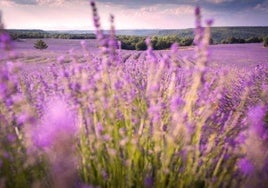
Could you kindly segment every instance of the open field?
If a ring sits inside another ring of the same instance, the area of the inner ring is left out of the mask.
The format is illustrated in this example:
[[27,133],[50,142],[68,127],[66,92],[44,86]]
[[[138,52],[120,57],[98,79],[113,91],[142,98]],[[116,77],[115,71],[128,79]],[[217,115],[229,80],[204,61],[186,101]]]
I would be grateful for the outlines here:
[[[70,60],[70,55],[72,54],[78,58],[78,62],[85,62],[84,54],[85,52],[81,45],[81,40],[55,39],[47,39],[43,40],[49,45],[48,49],[44,50],[39,50],[34,48],[33,45],[36,39],[23,39],[22,41],[13,43],[15,49],[14,51],[19,57],[15,60],[24,63],[52,63],[57,61],[57,58],[64,55],[68,61]],[[268,64],[268,49],[263,47],[262,43],[255,43],[251,44],[231,44],[209,45],[209,59],[210,63],[207,65],[216,66],[243,67],[253,67],[259,64]],[[128,61],[134,61],[141,57],[142,58],[146,53],[146,51],[132,51],[122,50],[121,54],[124,59]],[[185,57],[193,60],[194,51],[194,47],[181,47],[178,54],[181,58]],[[93,39],[89,40],[84,40],[87,46],[88,52],[92,55],[98,52],[97,41]],[[164,54],[169,52],[166,50],[155,51],[155,53],[161,57]]]

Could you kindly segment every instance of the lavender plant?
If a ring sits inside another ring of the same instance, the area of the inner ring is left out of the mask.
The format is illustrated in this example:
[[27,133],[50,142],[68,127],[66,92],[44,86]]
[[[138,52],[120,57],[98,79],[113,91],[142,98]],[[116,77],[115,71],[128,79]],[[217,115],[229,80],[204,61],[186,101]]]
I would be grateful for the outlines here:
[[[180,51],[178,44],[173,44],[171,50],[160,54],[153,51],[150,39],[146,39],[147,47],[146,53],[140,53],[133,58],[120,49],[115,37],[114,17],[111,16],[111,31],[108,37],[103,34],[97,9],[95,2],[91,2],[95,27],[100,50],[99,55],[92,55],[88,49],[86,40],[81,43],[86,63],[79,63],[75,55],[70,53],[72,63],[67,64],[63,63],[63,56],[58,59],[58,63],[50,64],[31,70],[23,69],[23,65],[9,61],[1,64],[0,75],[0,141],[0,185],[6,187],[176,187],[265,187],[268,173],[267,168],[268,157],[266,143],[267,137],[267,67],[260,66],[246,74],[234,70],[209,67],[208,49],[210,38],[210,27],[213,21],[207,20],[205,28],[201,24],[201,15],[199,6],[195,11],[196,21],[195,40],[195,59],[182,58],[178,55]],[[7,34],[1,30],[0,35]]]

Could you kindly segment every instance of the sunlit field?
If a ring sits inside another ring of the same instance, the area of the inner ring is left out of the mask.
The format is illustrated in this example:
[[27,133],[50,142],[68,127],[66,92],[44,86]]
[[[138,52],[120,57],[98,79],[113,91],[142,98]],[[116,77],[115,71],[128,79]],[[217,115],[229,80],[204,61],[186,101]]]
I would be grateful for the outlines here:
[[268,50],[261,43],[209,46],[211,21],[207,21],[205,27],[201,25],[201,14],[198,6],[195,10],[196,23],[194,45],[190,47],[181,47],[174,43],[170,50],[153,51],[150,38],[146,39],[147,51],[128,51],[120,49],[120,44],[116,41],[113,15],[111,19],[111,28],[110,35],[104,35],[101,29],[99,17],[95,3],[91,3],[97,35],[97,40],[75,40],[47,39],[48,49],[38,50],[33,48],[33,40],[29,39],[13,43],[4,28],[0,29],[0,187],[53,187],[66,188],[117,187],[196,188],[234,187],[265,188],[268,184],[268,65]]

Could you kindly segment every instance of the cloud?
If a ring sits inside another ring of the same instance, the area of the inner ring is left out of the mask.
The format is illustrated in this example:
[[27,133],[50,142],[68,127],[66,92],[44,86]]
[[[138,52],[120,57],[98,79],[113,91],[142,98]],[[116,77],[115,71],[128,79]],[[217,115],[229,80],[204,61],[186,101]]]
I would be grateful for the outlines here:
[[247,10],[251,10],[256,6],[259,4],[262,4],[258,6],[262,6],[263,2],[267,2],[267,0],[164,0],[166,1],[160,0],[108,0],[96,0],[98,6],[105,4],[117,5],[122,6],[129,9],[138,9],[142,7],[149,7],[153,5],[173,5],[174,7],[190,5],[190,6],[194,6],[198,5],[207,10],[213,11],[224,12],[235,12]]
[[15,4],[20,5],[61,5],[65,3],[72,3],[83,2],[87,2],[86,0],[0,0],[0,3],[2,3],[2,1],[7,5],[7,4],[12,5],[17,5]]
[[261,4],[268,0],[205,0],[205,2],[200,0],[200,5],[207,8],[208,9],[216,11],[231,12],[239,12],[247,10],[252,10],[256,5]]
[[38,3],[37,0],[9,0],[12,2],[18,4],[29,4],[29,5],[33,4],[37,4]]
[[64,0],[36,0],[38,4],[44,5],[43,4],[45,5],[46,4],[62,4],[66,1]]
[[215,4],[219,4],[229,2],[235,1],[233,0],[206,0],[207,2]]
[[12,4],[13,3],[7,0],[3,0],[1,1],[0,2],[0,6],[3,7],[10,7]]
[[[178,6],[183,5],[183,6],[187,5],[194,6],[199,5],[202,7],[209,9],[220,10],[231,11],[236,10],[234,11],[241,10],[256,7],[260,9],[263,3],[268,1],[266,0],[164,0],[166,1],[160,0],[96,0],[97,5],[101,6],[102,5],[110,5],[123,6],[129,9],[138,9],[142,7],[146,7],[156,5],[171,5]],[[0,0],[0,5],[2,1],[11,3],[19,5],[59,5],[72,4],[74,7],[77,4],[88,4],[89,0]]]
[[175,6],[175,7],[171,5],[163,5],[158,4],[154,5],[145,7],[142,7],[136,10],[136,14],[149,15],[153,14],[166,15],[193,15],[194,13],[194,8],[196,7],[189,5],[185,5]]
[[265,1],[262,3],[257,4],[254,8],[254,10],[261,11],[268,13],[268,0],[266,1]]
[[195,7],[190,5],[181,5],[177,7],[171,6],[167,7],[163,10],[160,9],[159,12],[163,14],[176,15],[193,15],[194,13],[194,11]]
[[[224,25],[267,25],[266,19],[268,11],[268,0],[164,0],[96,0],[98,9],[101,19],[103,28],[110,28],[109,16],[110,12],[116,16],[115,22],[119,29],[140,28],[188,28],[194,26],[194,6],[201,5],[203,18],[215,18],[217,26]],[[89,25],[90,16],[92,16],[89,3],[89,0],[0,0],[0,7],[4,14],[4,20],[8,28],[44,28],[48,29],[59,28],[63,29],[80,28],[93,28],[93,24]],[[27,22],[22,22],[19,20],[27,20]]]

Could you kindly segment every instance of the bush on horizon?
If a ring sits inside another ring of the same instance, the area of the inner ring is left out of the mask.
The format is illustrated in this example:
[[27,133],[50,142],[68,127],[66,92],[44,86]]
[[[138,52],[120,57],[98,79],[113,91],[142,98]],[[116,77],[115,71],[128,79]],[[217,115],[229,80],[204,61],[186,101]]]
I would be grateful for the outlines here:
[[48,48],[48,45],[42,40],[37,40],[34,44],[34,48],[41,50]]
[[268,36],[266,36],[265,38],[264,36],[263,43],[264,47],[268,47]]

